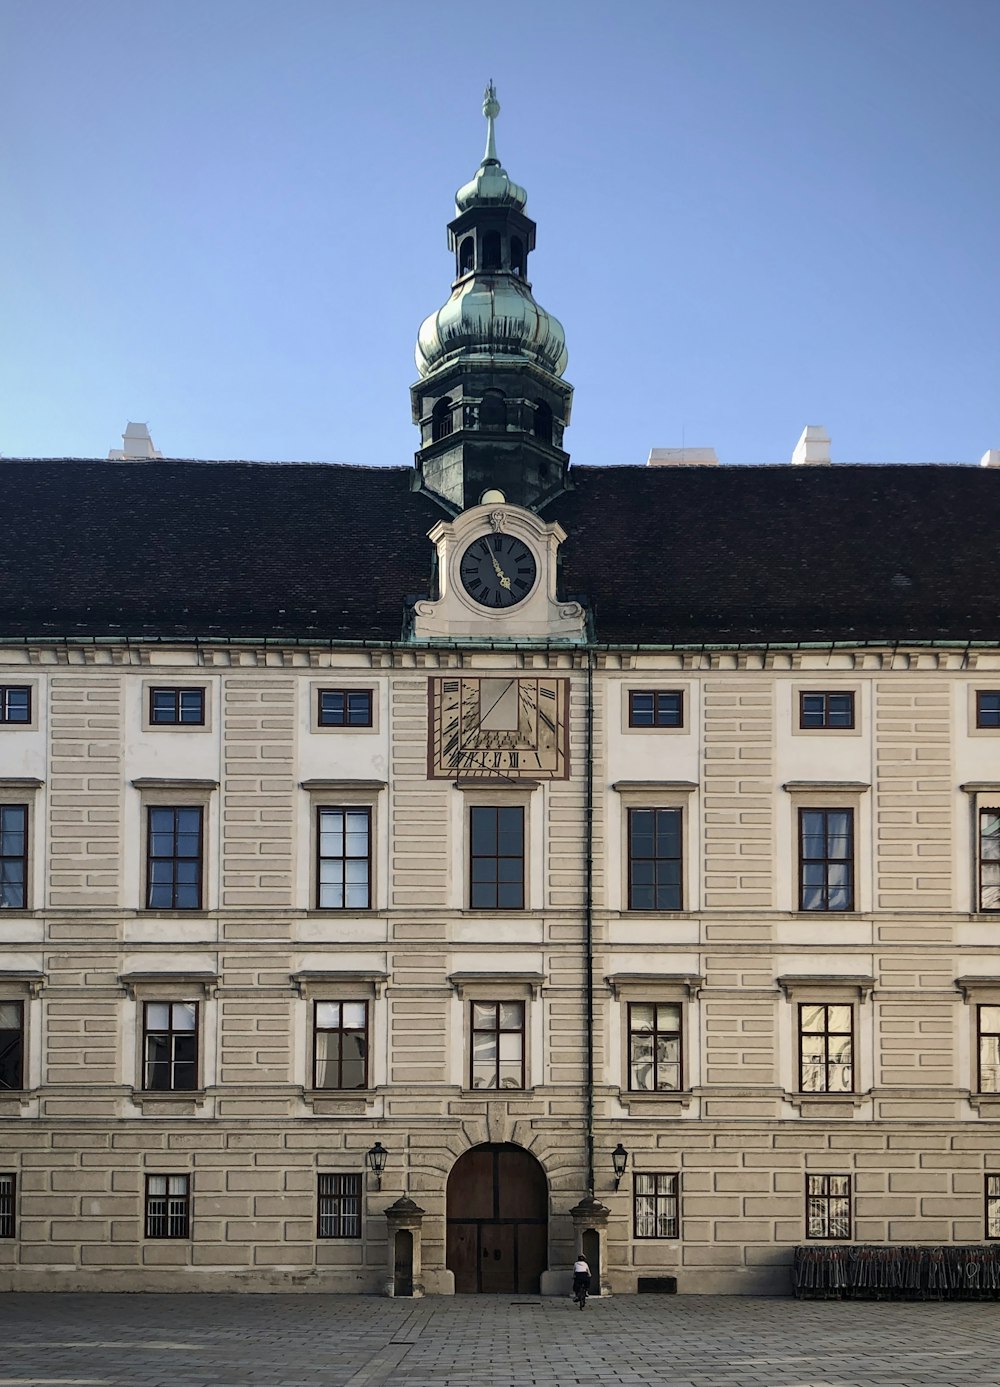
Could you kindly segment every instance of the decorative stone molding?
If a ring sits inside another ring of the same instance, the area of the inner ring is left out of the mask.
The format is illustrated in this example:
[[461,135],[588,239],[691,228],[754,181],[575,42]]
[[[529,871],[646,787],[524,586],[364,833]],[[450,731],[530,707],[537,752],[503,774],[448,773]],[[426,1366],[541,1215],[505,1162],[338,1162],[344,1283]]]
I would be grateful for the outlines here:
[[488,971],[456,972],[448,975],[448,982],[463,1000],[516,1000],[522,998],[537,998],[545,982],[544,973],[492,970]]
[[387,981],[387,974],[383,972],[346,970],[302,970],[290,975],[291,981],[301,997],[307,1000],[318,999],[328,1001],[378,999],[383,995]]
[[606,977],[605,981],[616,1000],[635,1001],[684,1001],[698,996],[705,982],[704,976],[684,973],[672,974],[617,973]]

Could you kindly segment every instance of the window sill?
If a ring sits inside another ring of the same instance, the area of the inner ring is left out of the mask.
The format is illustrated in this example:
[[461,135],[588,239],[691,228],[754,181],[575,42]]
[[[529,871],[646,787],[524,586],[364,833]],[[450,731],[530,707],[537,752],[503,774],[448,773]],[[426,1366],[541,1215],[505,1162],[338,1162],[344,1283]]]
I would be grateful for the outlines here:
[[532,1095],[533,1091],[532,1087],[504,1088],[470,1088],[466,1087],[461,1090],[461,1098],[479,1100],[486,1099],[499,1100],[517,1098],[521,1098]]
[[690,1107],[694,1096],[692,1092],[671,1090],[655,1091],[619,1090],[619,1101],[626,1110],[630,1111],[634,1108],[649,1115],[656,1116],[667,1116],[676,1115]]
[[969,1101],[971,1106],[978,1110],[980,1117],[995,1119],[1000,1117],[1000,1092],[996,1093],[976,1093],[970,1094]]
[[804,1118],[828,1118],[832,1116],[851,1116],[865,1102],[865,1097],[857,1093],[809,1093],[793,1092],[785,1095],[787,1101],[799,1109],[800,1116]]
[[133,1090],[131,1096],[131,1102],[150,1115],[162,1115],[168,1113],[179,1115],[187,1115],[204,1106],[207,1100],[207,1093],[203,1090],[174,1091],[170,1090],[159,1091]]
[[317,1115],[348,1115],[365,1114],[368,1105],[375,1101],[375,1091],[371,1089],[339,1090],[317,1090],[310,1089],[302,1091],[303,1100],[313,1111]]
[[32,1100],[35,1095],[31,1090],[19,1089],[15,1090],[3,1090],[0,1094],[0,1116],[18,1116],[21,1109],[27,1106]]

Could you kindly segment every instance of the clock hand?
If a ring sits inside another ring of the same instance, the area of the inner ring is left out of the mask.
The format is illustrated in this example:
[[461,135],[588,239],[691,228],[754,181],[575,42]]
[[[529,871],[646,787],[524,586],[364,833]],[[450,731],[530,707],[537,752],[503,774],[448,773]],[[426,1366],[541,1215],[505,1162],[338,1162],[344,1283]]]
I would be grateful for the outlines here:
[[506,589],[511,589],[511,581],[499,564],[494,554],[490,554],[494,569],[500,581],[502,587]]

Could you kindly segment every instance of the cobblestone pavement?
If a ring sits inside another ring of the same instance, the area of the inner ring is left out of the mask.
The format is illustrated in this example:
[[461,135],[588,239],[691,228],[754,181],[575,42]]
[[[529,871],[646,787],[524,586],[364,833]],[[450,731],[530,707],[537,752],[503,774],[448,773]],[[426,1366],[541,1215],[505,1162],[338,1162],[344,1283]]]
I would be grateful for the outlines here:
[[383,1387],[640,1387],[957,1387],[1000,1387],[1000,1305],[990,1303],[920,1304],[813,1302],[773,1299],[643,1296],[591,1301],[582,1315],[571,1301],[525,1297],[468,1297],[389,1301],[373,1297],[300,1295],[154,1295],[10,1294],[0,1296],[0,1387]]

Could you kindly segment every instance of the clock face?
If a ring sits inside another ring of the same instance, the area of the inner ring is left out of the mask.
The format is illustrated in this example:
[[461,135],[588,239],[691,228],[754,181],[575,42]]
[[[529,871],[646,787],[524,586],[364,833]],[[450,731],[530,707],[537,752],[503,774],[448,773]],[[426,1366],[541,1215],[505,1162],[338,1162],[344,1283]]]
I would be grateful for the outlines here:
[[497,531],[477,538],[467,547],[461,558],[459,570],[462,583],[469,596],[480,605],[495,610],[508,608],[522,601],[533,588],[536,578],[536,563],[530,549],[517,537]]
[[568,738],[569,681],[565,678],[503,676],[499,677],[435,677],[430,680],[429,774],[432,778],[489,777],[540,779],[565,779],[569,775]]

